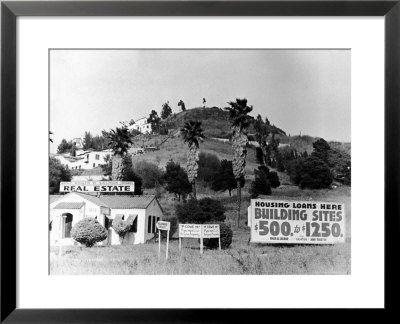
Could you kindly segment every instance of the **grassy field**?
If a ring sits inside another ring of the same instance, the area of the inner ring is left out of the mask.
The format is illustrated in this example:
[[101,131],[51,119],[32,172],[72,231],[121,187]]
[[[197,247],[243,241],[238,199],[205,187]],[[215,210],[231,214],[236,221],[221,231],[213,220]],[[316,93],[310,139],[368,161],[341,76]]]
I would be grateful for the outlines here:
[[[220,251],[204,249],[204,254],[200,255],[198,239],[184,239],[181,253],[178,248],[177,234],[170,242],[169,259],[165,261],[165,239],[162,243],[162,253],[159,260],[158,255],[158,243],[151,241],[145,244],[130,246],[120,246],[85,248],[76,246],[70,247],[64,247],[62,257],[58,256],[58,249],[53,247],[50,251],[50,274],[170,274],[174,275],[197,274],[217,275],[222,274],[246,274],[251,275],[264,274],[350,274],[351,268],[351,204],[349,187],[341,187],[331,190],[300,190],[296,187],[285,185],[280,188],[274,190],[271,199],[279,199],[318,200],[342,202],[346,204],[346,243],[334,245],[273,245],[249,244],[250,230],[246,225],[247,217],[247,209],[250,199],[245,188],[243,197],[241,227],[238,231],[234,228],[236,196],[229,197],[228,193],[221,193],[217,196],[225,205],[227,218],[225,222],[231,226],[234,232],[232,245],[229,249]],[[174,216],[174,207],[176,202],[172,196],[164,193],[160,200],[167,219]],[[198,198],[216,194],[199,185]]]

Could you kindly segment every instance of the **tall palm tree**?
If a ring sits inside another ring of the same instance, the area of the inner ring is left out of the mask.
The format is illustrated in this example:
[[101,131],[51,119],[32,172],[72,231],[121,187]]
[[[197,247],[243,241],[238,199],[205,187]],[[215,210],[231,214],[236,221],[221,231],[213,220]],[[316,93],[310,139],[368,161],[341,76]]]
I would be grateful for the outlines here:
[[202,130],[200,121],[194,121],[190,120],[185,122],[184,126],[181,130],[181,132],[184,142],[188,144],[189,149],[187,155],[187,172],[190,184],[192,184],[193,198],[196,199],[196,180],[198,171],[199,151],[199,144],[204,138],[203,130]]
[[229,111],[232,133],[232,139],[233,159],[232,163],[234,176],[236,180],[237,184],[237,227],[239,229],[241,200],[241,179],[244,175],[244,168],[245,170],[247,151],[246,146],[248,142],[247,131],[246,131],[253,119],[249,114],[253,108],[252,106],[247,106],[247,99],[238,99],[234,102],[227,102],[231,106],[224,109]]
[[117,181],[123,181],[123,175],[125,172],[125,167],[124,158],[127,154],[130,144],[132,144],[131,135],[127,127],[124,126],[120,128],[117,126],[115,130],[111,129],[110,132],[103,131],[103,136],[109,141],[108,146],[112,149],[113,153],[112,162],[112,180]]

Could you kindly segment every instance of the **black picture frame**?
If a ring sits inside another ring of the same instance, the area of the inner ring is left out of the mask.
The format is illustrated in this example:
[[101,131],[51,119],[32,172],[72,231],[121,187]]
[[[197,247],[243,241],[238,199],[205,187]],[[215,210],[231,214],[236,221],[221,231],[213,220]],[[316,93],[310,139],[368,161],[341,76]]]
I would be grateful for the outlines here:
[[[16,309],[16,278],[16,194],[17,190],[16,179],[16,44],[17,37],[16,20],[18,16],[385,16],[385,194],[385,310],[394,310],[397,306],[396,299],[391,297],[399,282],[397,268],[392,264],[398,255],[398,251],[388,252],[398,244],[395,240],[399,238],[400,192],[399,194],[400,117],[400,0],[390,1],[270,1],[166,1],[100,1],[2,1],[1,6],[1,220],[1,322],[10,323],[69,323],[182,322],[223,322],[237,318],[245,312],[255,319],[263,314],[263,310],[220,310],[209,311],[180,309],[182,310],[86,309]],[[268,320],[279,317],[270,311]]]

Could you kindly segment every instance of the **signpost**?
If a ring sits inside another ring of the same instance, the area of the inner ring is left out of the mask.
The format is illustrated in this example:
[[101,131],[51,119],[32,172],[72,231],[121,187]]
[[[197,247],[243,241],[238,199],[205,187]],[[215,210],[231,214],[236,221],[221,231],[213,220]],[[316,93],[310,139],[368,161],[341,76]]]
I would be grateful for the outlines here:
[[300,201],[266,200],[267,199],[252,199],[251,204],[248,210],[248,223],[251,229],[251,242],[257,243],[300,244],[328,244],[341,243],[345,242],[345,207],[343,203],[329,202]]
[[73,182],[60,182],[60,192],[96,192],[94,193],[111,192],[115,193],[122,192],[134,192],[134,182],[122,181],[75,181]]
[[220,229],[218,224],[179,224],[179,249],[181,252],[182,246],[182,238],[196,238],[200,239],[200,254],[203,254],[203,238],[219,238],[219,249],[221,249],[220,236]]
[[170,224],[170,222],[164,221],[158,221],[156,224],[156,226],[158,230],[159,242],[159,246],[158,257],[160,257],[161,249],[161,230],[163,230],[167,231],[167,235],[166,252],[166,259],[168,259],[169,240]]

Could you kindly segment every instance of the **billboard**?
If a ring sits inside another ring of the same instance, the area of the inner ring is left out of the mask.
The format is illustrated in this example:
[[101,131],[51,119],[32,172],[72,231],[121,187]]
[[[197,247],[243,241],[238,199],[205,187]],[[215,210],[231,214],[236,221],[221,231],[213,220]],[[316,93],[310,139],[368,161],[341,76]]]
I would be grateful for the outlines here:
[[76,181],[72,182],[60,182],[60,192],[93,192],[98,193],[107,192],[111,192],[115,193],[120,192],[134,192],[134,182],[120,181]]
[[341,243],[345,241],[345,207],[343,203],[329,202],[301,201],[269,200],[265,199],[252,199],[250,207],[248,209],[248,224],[251,230],[251,242],[258,243],[275,243],[282,244],[286,243],[295,244],[328,244]]

